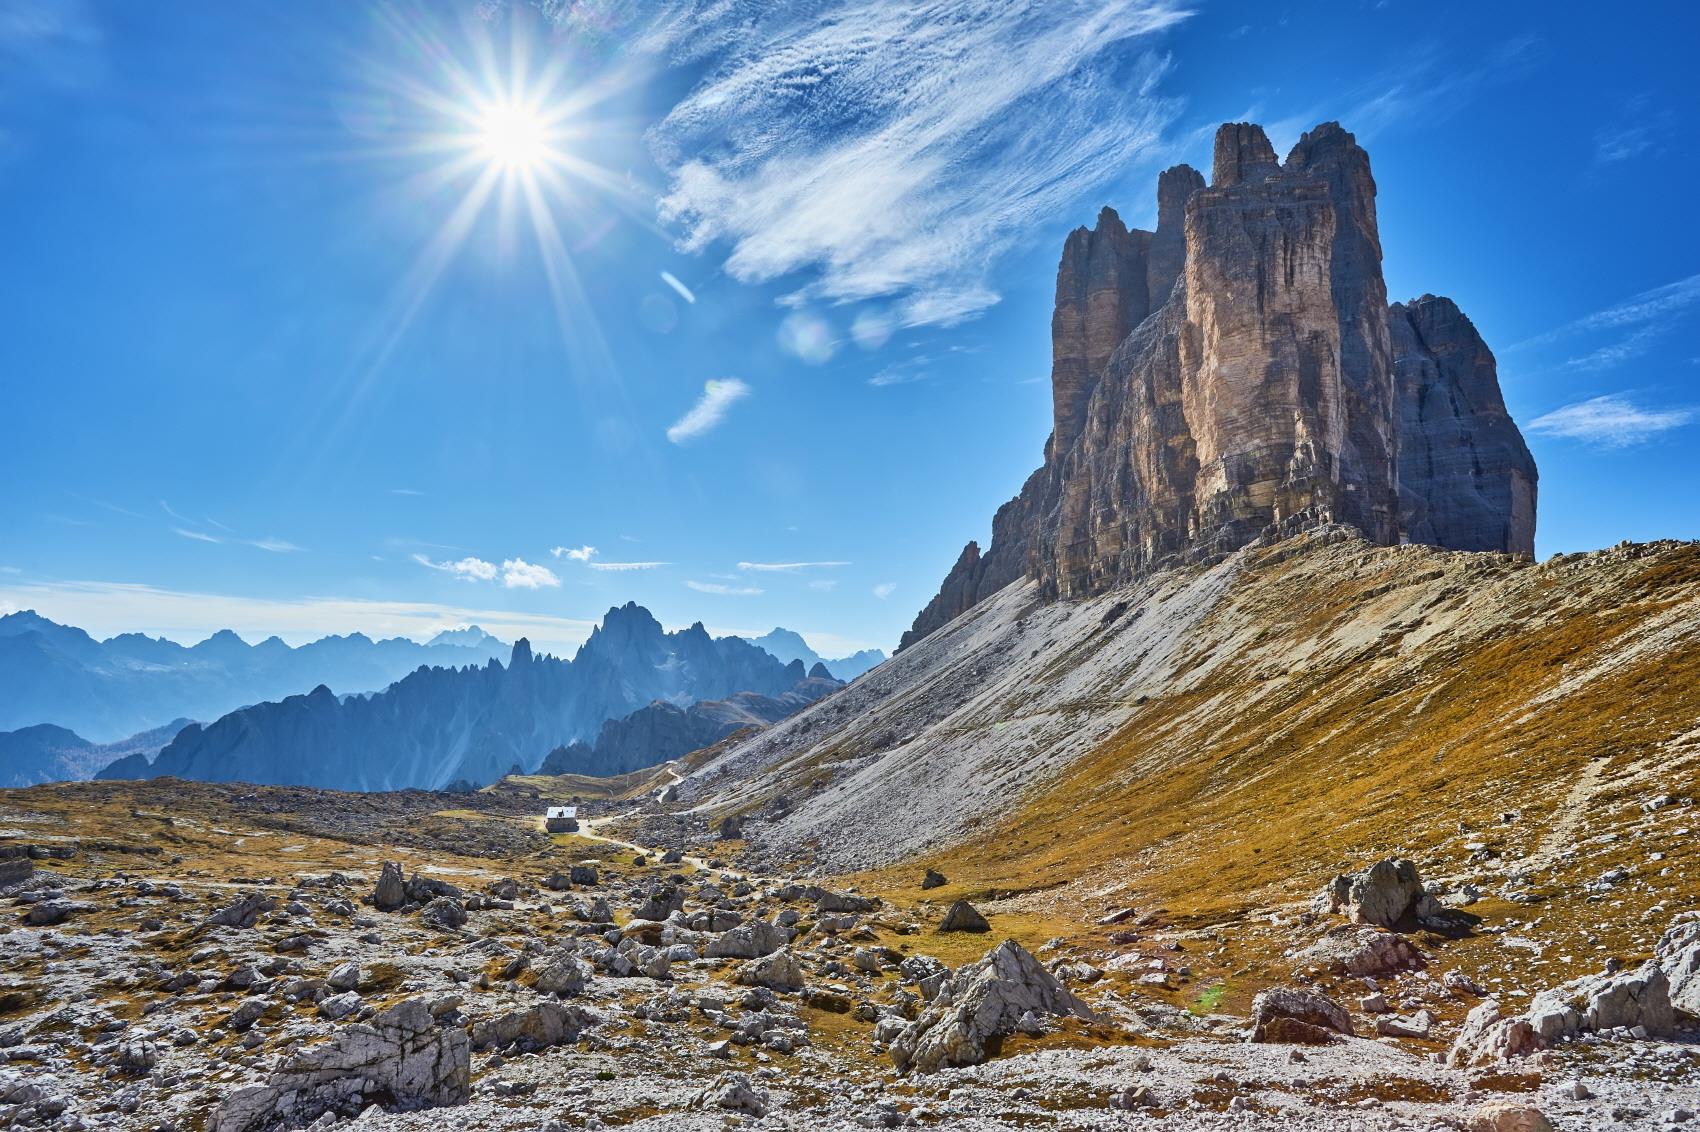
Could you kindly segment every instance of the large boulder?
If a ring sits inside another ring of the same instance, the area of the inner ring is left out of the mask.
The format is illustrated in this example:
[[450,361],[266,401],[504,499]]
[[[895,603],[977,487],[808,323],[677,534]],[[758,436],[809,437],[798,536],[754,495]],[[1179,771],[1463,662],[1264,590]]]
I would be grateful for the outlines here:
[[776,990],[801,990],[804,984],[804,976],[800,963],[788,947],[771,954],[745,962],[735,970],[734,979],[738,984],[767,987]]
[[260,914],[272,912],[276,906],[276,899],[262,893],[249,893],[239,897],[207,918],[209,924],[241,928],[253,928]]
[[1319,992],[1300,988],[1276,987],[1258,993],[1253,999],[1251,1040],[1257,1042],[1320,1045],[1327,1044],[1342,1036],[1353,1036],[1355,1032],[1349,1014],[1342,1006]]
[[576,956],[565,950],[556,952],[536,968],[534,987],[540,992],[568,997],[580,994],[591,977],[590,969]]
[[1675,1016],[1669,992],[1670,979],[1656,961],[1649,961],[1635,971],[1585,976],[1553,989],[1537,993],[1526,1015],[1533,1029],[1546,1042],[1553,1042],[1585,1032],[1597,1032],[1619,1028],[1643,1027],[1650,1037],[1668,1037],[1675,1031]]
[[1299,952],[1295,958],[1306,964],[1315,964],[1335,974],[1359,977],[1382,978],[1405,971],[1422,970],[1426,965],[1426,959],[1416,947],[1404,936],[1376,927],[1341,925],[1330,930],[1318,942]]
[[1354,923],[1393,928],[1413,917],[1432,915],[1439,910],[1437,902],[1428,897],[1415,865],[1407,858],[1382,859],[1361,872],[1337,875],[1314,902],[1317,911],[1325,913],[1344,912]]
[[380,877],[374,888],[372,903],[377,910],[385,912],[393,911],[401,907],[406,901],[405,883],[400,865],[395,862],[385,862],[382,867]]
[[475,1023],[471,1031],[471,1045],[476,1049],[515,1047],[530,1050],[575,1042],[582,1031],[594,1023],[594,1017],[581,1008],[552,1001],[541,1001],[527,1008],[510,1011]]
[[1536,1052],[1545,1044],[1527,1016],[1508,1016],[1503,1012],[1497,998],[1486,998],[1468,1013],[1459,1034],[1447,1054],[1447,1064],[1460,1068],[1494,1065]]
[[957,900],[948,909],[938,928],[939,932],[970,932],[981,933],[990,931],[990,924],[982,914],[965,900]]
[[284,1123],[303,1127],[329,1112],[352,1118],[374,1103],[407,1110],[463,1104],[470,1098],[470,1046],[466,1030],[459,1026],[439,1026],[423,999],[408,999],[387,1009],[368,1022],[345,1025],[331,1042],[292,1050],[284,1055],[266,1083],[238,1089],[228,1094],[208,1119],[207,1132],[243,1132]]
[[1669,979],[1669,998],[1674,1009],[1691,1017],[1700,1017],[1700,912],[1689,911],[1679,915],[1658,942],[1654,955]]
[[790,942],[790,932],[786,929],[765,920],[754,920],[730,928],[709,942],[703,952],[706,958],[756,959],[779,950]]
[[960,969],[948,983],[949,995],[940,994],[921,1016],[893,1039],[889,1051],[898,1071],[933,1072],[943,1067],[979,1064],[987,1058],[992,1042],[1017,1031],[1026,1016],[1093,1018],[1092,1012],[1018,943],[1007,939],[979,960]]

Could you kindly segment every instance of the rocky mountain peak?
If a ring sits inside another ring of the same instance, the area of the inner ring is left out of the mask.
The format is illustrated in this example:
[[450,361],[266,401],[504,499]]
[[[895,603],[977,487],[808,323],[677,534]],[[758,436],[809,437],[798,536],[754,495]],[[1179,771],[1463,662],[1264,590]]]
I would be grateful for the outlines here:
[[1019,577],[1033,577],[1046,600],[1091,596],[1164,565],[1215,556],[1265,536],[1333,522],[1354,527],[1373,543],[1422,542],[1457,549],[1532,554],[1537,472],[1499,392],[1493,354],[1454,304],[1434,297],[1388,306],[1369,156],[1337,122],[1305,132],[1282,163],[1259,125],[1229,122],[1217,130],[1211,183],[1183,164],[1159,176],[1157,232],[1127,229],[1112,208],[1067,236],[1060,261],[1053,321],[1053,429],[1042,466],[997,514],[986,551],[971,542],[903,642],[909,644]]
[[508,667],[510,671],[533,663],[533,654],[528,638],[521,637],[514,643]]
[[1219,127],[1215,137],[1211,186],[1218,188],[1262,181],[1279,170],[1281,166],[1262,126],[1249,123],[1228,123]]

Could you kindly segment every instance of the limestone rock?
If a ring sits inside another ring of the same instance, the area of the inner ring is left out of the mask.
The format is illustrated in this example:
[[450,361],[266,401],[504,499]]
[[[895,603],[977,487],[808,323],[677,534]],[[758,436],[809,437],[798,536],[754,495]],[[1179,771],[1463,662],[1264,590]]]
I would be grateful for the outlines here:
[[1426,967],[1427,961],[1415,945],[1401,935],[1378,928],[1342,926],[1330,931],[1318,942],[1299,952],[1296,958],[1304,963],[1320,965],[1334,974],[1379,978]]
[[211,924],[241,928],[252,928],[261,914],[271,912],[276,906],[275,898],[259,893],[250,893],[239,897],[230,904],[211,915],[207,921]]
[[942,1067],[978,1064],[986,1059],[990,1040],[1015,1032],[1026,1015],[1092,1019],[1091,1011],[1019,944],[1006,939],[979,961],[962,967],[949,981],[949,997],[942,995],[890,1043],[890,1055],[898,1071],[934,1072]]
[[790,941],[790,933],[785,929],[767,921],[755,920],[732,927],[709,942],[703,951],[706,958],[756,959],[774,952],[786,946]]
[[1489,1066],[1533,1053],[1541,1049],[1544,1043],[1527,1017],[1519,1016],[1505,1016],[1497,999],[1491,997],[1484,1000],[1470,1011],[1447,1056],[1448,1063],[1455,1067]]
[[423,999],[408,999],[388,1008],[368,1023],[348,1024],[331,1042],[294,1050],[285,1056],[265,1084],[240,1088],[227,1095],[208,1120],[207,1132],[245,1132],[282,1122],[302,1126],[329,1112],[355,1116],[371,1103],[386,1103],[405,1110],[464,1104],[470,1097],[470,1051],[467,1032],[461,1027],[439,1027]]
[[1700,1016],[1700,912],[1688,912],[1679,916],[1660,938],[1655,951],[1656,958],[1669,979],[1669,996],[1674,1009],[1691,1017]]
[[377,910],[386,912],[394,910],[402,906],[406,899],[405,885],[400,865],[395,862],[385,862],[382,867],[380,877],[374,889],[372,901]]
[[1282,163],[1256,125],[1235,122],[1218,130],[1212,184],[1182,165],[1159,178],[1157,232],[1128,229],[1111,208],[1067,237],[1059,266],[1052,329],[1053,429],[1042,466],[994,516],[989,547],[970,543],[903,639],[904,648],[1016,579],[1032,576],[1047,601],[1097,594],[1165,564],[1209,557],[1266,537],[1325,523],[1351,524],[1374,543],[1424,542],[1456,549],[1532,553],[1537,479],[1534,464],[1500,397],[1493,355],[1453,303],[1431,296],[1388,306],[1369,157],[1340,125],[1327,122],[1304,135]]
[[1258,1042],[1318,1045],[1330,1043],[1340,1036],[1353,1036],[1355,1032],[1349,1015],[1343,1007],[1319,992],[1289,987],[1278,987],[1259,992],[1253,999],[1251,1041]]
[[986,932],[990,930],[990,924],[981,913],[965,900],[957,900],[948,909],[938,928],[939,932]]
[[472,1026],[470,1037],[472,1047],[478,1049],[515,1047],[533,1050],[576,1041],[582,1031],[593,1025],[594,1017],[581,1008],[552,1001],[541,1001],[530,1007],[511,1011],[479,1021]]
[[1470,1132],[1552,1132],[1552,1125],[1540,1110],[1527,1104],[1505,1100],[1497,1100],[1483,1103],[1472,1109],[1466,1118],[1464,1127]]
[[744,985],[759,986],[777,990],[801,990],[804,984],[804,976],[800,963],[788,947],[771,954],[745,962],[738,967],[734,975],[735,982]]
[[1333,912],[1344,911],[1354,923],[1390,928],[1397,926],[1415,911],[1425,895],[1424,887],[1413,862],[1401,858],[1383,860],[1358,873],[1340,875],[1334,878],[1315,903],[1318,911]]

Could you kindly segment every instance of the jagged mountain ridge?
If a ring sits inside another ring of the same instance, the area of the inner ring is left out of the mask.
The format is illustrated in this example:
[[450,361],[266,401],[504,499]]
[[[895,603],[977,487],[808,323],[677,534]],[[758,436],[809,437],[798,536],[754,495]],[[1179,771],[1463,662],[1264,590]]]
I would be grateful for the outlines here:
[[1377,545],[1418,542],[1458,549],[1533,553],[1537,472],[1500,394],[1493,354],[1454,303],[1432,296],[1388,306],[1368,155],[1340,125],[1326,122],[1302,137],[1282,164],[1259,126],[1235,122],[1217,131],[1212,182],[1184,164],[1159,177],[1157,231],[1131,230],[1107,207],[1094,227],[1069,234],[1059,266],[1053,325],[1053,427],[1042,466],[995,516],[988,550],[971,541],[899,646],[906,647],[1018,578],[1034,577],[1047,600],[1103,593],[1164,564],[1222,554],[1266,534],[1334,522],[1351,524]]
[[848,682],[885,660],[886,654],[881,649],[863,649],[845,657],[834,659],[824,658],[797,632],[780,626],[759,637],[743,638],[785,662],[800,659],[808,669],[822,663],[834,678]]
[[0,732],[0,787],[20,787],[46,782],[85,779],[115,762],[144,767],[191,720],[177,719],[165,725],[112,743],[98,744],[85,739],[70,730],[50,724],[38,724],[8,732]]
[[800,665],[788,666],[737,637],[712,638],[700,623],[669,633],[643,607],[630,603],[611,609],[571,660],[534,655],[527,640],[518,641],[506,666],[493,659],[480,668],[420,668],[380,693],[339,698],[327,688],[235,711],[208,725],[186,727],[147,769],[146,775],[371,790],[441,787],[455,781],[492,782],[516,767],[530,771],[555,747],[595,736],[606,720],[624,717],[658,699],[682,705],[748,691],[778,697],[805,676]]
[[843,687],[845,682],[827,675],[820,662],[804,677],[801,659],[789,662],[787,670],[800,675],[797,683],[777,697],[744,691],[722,700],[704,700],[683,707],[661,699],[625,717],[605,721],[593,744],[579,741],[552,750],[536,772],[543,775],[575,774],[608,777],[654,765],[715,744],[738,730],[769,726]]
[[380,690],[422,665],[458,667],[506,654],[510,647],[479,631],[484,645],[440,636],[427,646],[405,638],[374,640],[359,633],[328,637],[293,648],[274,635],[252,646],[228,629],[192,646],[130,632],[100,642],[84,631],[26,610],[0,617],[0,708],[0,731],[44,723],[57,725],[95,742],[115,741],[183,718],[214,719],[247,704],[276,699],[323,684],[342,693]]

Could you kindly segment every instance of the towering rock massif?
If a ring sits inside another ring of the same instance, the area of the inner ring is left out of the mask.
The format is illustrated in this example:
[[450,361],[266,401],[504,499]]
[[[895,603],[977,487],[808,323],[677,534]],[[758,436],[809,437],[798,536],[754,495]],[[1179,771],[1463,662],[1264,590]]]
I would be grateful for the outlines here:
[[971,542],[902,643],[906,646],[1021,576],[1036,579],[1042,600],[1088,597],[1138,577],[1157,565],[1218,555],[1269,534],[1329,523],[1350,523],[1374,543],[1422,542],[1450,548],[1532,554],[1537,470],[1500,396],[1493,355],[1452,302],[1430,297],[1388,306],[1368,156],[1342,127],[1329,122],[1304,135],[1281,163],[1260,126],[1237,122],[1217,131],[1211,184],[1185,165],[1160,176],[1157,231],[1129,230],[1111,208],[1067,238],[1059,270],[1053,329],[1053,429],[1043,465],[996,515],[988,551]]

